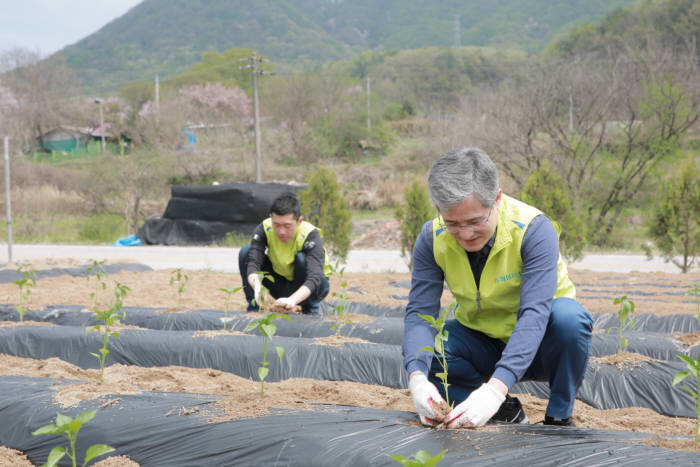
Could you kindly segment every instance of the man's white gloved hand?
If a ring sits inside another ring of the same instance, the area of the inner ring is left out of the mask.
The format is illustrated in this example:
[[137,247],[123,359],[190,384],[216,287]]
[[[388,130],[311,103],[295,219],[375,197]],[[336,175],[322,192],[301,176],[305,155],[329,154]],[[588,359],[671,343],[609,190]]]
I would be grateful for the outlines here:
[[414,404],[422,424],[429,426],[433,426],[443,421],[441,420],[436,420],[436,414],[433,408],[441,404],[447,405],[435,386],[428,380],[425,374],[418,372],[410,376],[409,384],[409,388],[412,395]]
[[291,309],[295,307],[296,306],[296,302],[290,297],[281,297],[276,300],[275,304],[279,306],[283,306],[286,308]]
[[453,409],[447,416],[445,420],[450,428],[458,428],[462,426],[476,427],[484,425],[498,410],[505,399],[505,395],[501,393],[490,384],[484,383],[479,388],[472,392],[468,398]]
[[260,302],[261,284],[260,280],[257,274],[252,274],[248,276],[248,281],[254,292],[254,298],[256,306],[260,306]]

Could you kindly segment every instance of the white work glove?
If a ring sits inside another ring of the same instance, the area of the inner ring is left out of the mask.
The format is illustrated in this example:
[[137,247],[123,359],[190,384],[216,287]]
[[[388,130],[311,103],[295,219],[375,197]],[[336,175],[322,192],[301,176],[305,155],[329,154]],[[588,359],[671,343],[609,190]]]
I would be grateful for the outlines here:
[[279,306],[282,306],[288,309],[292,309],[296,306],[296,302],[290,297],[281,297],[276,300],[275,304]]
[[260,302],[261,284],[260,280],[257,274],[251,274],[248,278],[249,283],[253,289],[254,293],[254,298],[256,306],[260,306]]
[[413,398],[414,405],[419,416],[421,423],[427,426],[433,426],[443,421],[441,420],[436,420],[436,415],[433,409],[434,405],[446,404],[436,387],[427,379],[426,375],[421,372],[411,375],[409,382],[409,388]]
[[473,391],[467,399],[458,405],[447,415],[446,420],[449,428],[458,428],[462,426],[477,427],[483,425],[498,411],[506,396],[487,383],[483,383],[477,390]]

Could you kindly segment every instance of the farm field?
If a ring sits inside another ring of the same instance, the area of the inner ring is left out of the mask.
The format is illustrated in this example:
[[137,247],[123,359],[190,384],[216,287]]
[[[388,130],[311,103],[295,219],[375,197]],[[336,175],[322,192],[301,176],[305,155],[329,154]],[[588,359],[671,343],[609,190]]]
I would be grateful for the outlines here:
[[[268,465],[277,454],[289,465],[322,465],[337,454],[348,465],[397,465],[387,454],[411,455],[423,448],[435,454],[446,447],[452,459],[478,466],[498,461],[505,442],[524,459],[536,448],[576,465],[587,465],[582,456],[609,456],[638,461],[642,458],[691,466],[700,448],[692,439],[695,428],[690,394],[671,384],[674,373],[684,368],[674,353],[685,353],[695,358],[700,350],[700,324],[694,318],[698,303],[685,293],[700,279],[700,274],[596,272],[571,268],[579,299],[596,318],[593,353],[574,413],[577,429],[542,427],[546,402],[541,383],[522,382],[511,391],[521,399],[531,424],[525,427],[491,426],[473,430],[433,430],[419,426],[400,359],[401,312],[407,301],[409,273],[346,273],[349,320],[337,335],[332,328],[333,298],[329,295],[324,317],[293,316],[294,321],[277,320],[278,331],[269,344],[286,348],[282,363],[272,349],[267,355],[270,372],[262,393],[257,371],[262,355],[262,338],[245,331],[249,323],[262,315],[242,312],[243,292],[232,295],[225,320],[225,290],[240,286],[240,275],[208,270],[118,270],[118,266],[103,278],[106,289],[96,288],[97,280],[75,272],[90,266],[81,261],[47,260],[31,263],[40,276],[32,290],[24,323],[17,322],[18,286],[9,281],[0,283],[0,374],[3,393],[22,386],[41,408],[12,424],[15,438],[3,432],[0,465],[41,465],[58,439],[28,436],[32,443],[7,443],[52,421],[57,411],[73,416],[86,408],[99,408],[95,419],[84,426],[85,446],[99,442],[115,446],[117,453],[95,465],[156,465],[188,449],[201,457],[204,446],[178,447],[167,427],[185,424],[181,429],[200,440],[207,429],[224,431],[210,434],[211,464],[201,458],[201,465],[225,465],[226,455],[242,460],[241,465]],[[116,329],[121,334],[111,340],[102,384],[98,384],[98,361],[88,354],[100,346],[95,331],[86,336],[85,328],[94,324],[89,310],[96,298],[104,304],[111,299],[116,282],[129,288],[123,303],[126,317]],[[635,302],[636,329],[625,333],[630,343],[623,355],[616,355],[616,310],[612,299],[624,295]],[[146,436],[159,439],[164,449],[149,449],[124,433],[119,418],[138,412],[138,404],[147,404],[142,417],[155,416]],[[7,395],[0,405],[0,418],[5,419],[23,404]],[[242,445],[257,444],[244,436],[259,435],[261,464]],[[319,446],[329,443],[323,461],[303,446]],[[339,278],[331,278],[331,292],[341,290]],[[226,429],[238,435],[218,439]],[[450,293],[443,294],[443,306],[451,302]],[[281,449],[285,441],[299,447]],[[11,266],[0,270],[10,277]],[[280,432],[285,428],[299,433]]]

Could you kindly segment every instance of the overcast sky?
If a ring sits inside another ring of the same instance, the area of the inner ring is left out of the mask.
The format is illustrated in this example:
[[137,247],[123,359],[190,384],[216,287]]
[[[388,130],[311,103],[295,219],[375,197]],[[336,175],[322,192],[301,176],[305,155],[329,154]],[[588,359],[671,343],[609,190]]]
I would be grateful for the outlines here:
[[143,0],[0,0],[0,52],[16,47],[21,47],[41,52],[44,57],[95,32],[112,20],[124,14],[135,5],[139,4]]

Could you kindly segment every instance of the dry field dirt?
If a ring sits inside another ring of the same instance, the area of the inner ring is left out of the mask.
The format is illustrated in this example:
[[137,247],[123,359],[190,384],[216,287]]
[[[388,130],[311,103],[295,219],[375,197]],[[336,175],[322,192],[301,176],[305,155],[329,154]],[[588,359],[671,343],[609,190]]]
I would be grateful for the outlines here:
[[[148,368],[120,365],[106,366],[104,385],[95,384],[97,370],[85,370],[57,359],[37,360],[1,355],[0,374],[54,378],[77,378],[88,382],[56,387],[56,401],[66,407],[75,407],[80,401],[115,394],[153,390],[192,392],[228,395],[235,393],[237,397],[221,403],[228,417],[238,418],[265,413],[271,400],[276,407],[291,408],[306,407],[308,403],[321,402],[397,410],[414,411],[409,391],[357,383],[298,379],[266,384],[269,398],[260,399],[259,383],[216,370],[196,369],[180,367]],[[578,298],[590,312],[616,312],[618,307],[612,303],[612,297],[627,295],[635,301],[637,314],[646,313],[661,315],[697,313],[697,306],[691,297],[680,294],[662,296],[662,300],[646,299],[672,287],[687,291],[695,283],[700,283],[700,273],[683,274],[649,273],[606,273],[572,269],[570,273],[577,286]],[[238,274],[207,271],[181,271],[189,277],[179,301],[170,282],[174,270],[157,270],[142,272],[122,272],[106,276],[107,290],[103,299],[108,300],[113,283],[118,282],[131,288],[125,300],[125,306],[167,308],[166,313],[200,309],[224,309],[224,293],[219,289],[239,286],[241,281]],[[658,434],[650,441],[661,447],[700,452],[700,445],[688,439],[672,439],[673,436],[691,436],[694,432],[696,420],[664,416],[645,408],[598,410],[577,400],[574,415],[578,427]],[[409,289],[396,286],[410,280],[409,274],[381,273],[345,273],[350,301],[395,307],[405,305]],[[49,305],[91,305],[95,282],[82,277],[65,276],[41,278],[32,290],[29,308],[39,309]],[[546,401],[521,393],[520,398],[532,423],[543,420]],[[0,465],[33,465],[20,453],[0,446]],[[79,262],[68,260],[46,260],[31,264],[34,270],[79,266]],[[18,287],[11,283],[0,284],[0,301],[12,304],[18,303]],[[609,358],[609,364],[627,364],[643,356],[626,353],[623,357]],[[99,466],[138,465],[126,458],[108,458]],[[676,337],[688,346],[700,342],[700,333]],[[343,345],[343,337],[320,340],[320,345]],[[332,277],[331,291],[340,289],[339,279]],[[451,301],[447,291],[443,296],[443,305]],[[243,302],[243,295],[240,291],[233,301]],[[5,321],[0,326],[14,326],[17,322]],[[239,304],[231,309],[243,309]],[[6,269],[15,267],[5,263]]]

